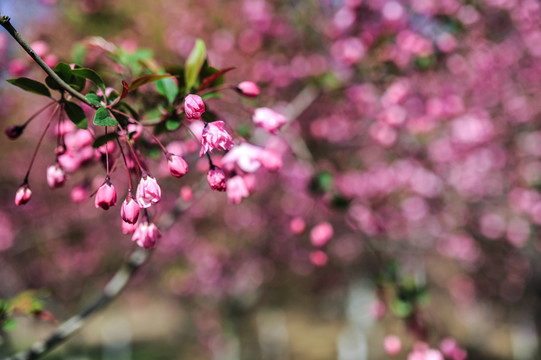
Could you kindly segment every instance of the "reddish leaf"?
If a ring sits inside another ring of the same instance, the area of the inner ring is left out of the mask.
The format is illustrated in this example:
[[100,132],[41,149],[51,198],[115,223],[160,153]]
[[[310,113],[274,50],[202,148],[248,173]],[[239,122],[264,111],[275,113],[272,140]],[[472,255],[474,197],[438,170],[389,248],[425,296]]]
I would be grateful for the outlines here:
[[219,71],[209,76],[204,79],[203,80],[200,86],[197,91],[201,91],[207,88],[215,81],[220,77],[226,73],[236,68],[234,67],[230,67]]
[[129,91],[133,91],[139,87],[148,83],[157,81],[161,79],[173,77],[176,77],[173,75],[161,75],[151,74],[149,75],[144,75],[135,79],[130,85],[129,83]]

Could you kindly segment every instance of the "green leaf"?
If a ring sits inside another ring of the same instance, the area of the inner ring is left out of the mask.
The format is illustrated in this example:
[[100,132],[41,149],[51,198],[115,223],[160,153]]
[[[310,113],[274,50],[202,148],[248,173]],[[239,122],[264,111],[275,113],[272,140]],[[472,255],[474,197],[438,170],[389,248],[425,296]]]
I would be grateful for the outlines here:
[[100,98],[97,94],[93,93],[89,93],[85,95],[85,98],[92,104],[98,106],[102,106],[101,101],[100,103]]
[[197,79],[206,57],[206,47],[204,41],[201,39],[197,39],[195,43],[194,47],[191,52],[186,61],[185,68],[185,77],[186,91],[190,92],[195,83]]
[[11,331],[15,329],[16,327],[16,323],[15,319],[11,318],[4,321],[3,326],[4,330],[9,331]]
[[59,63],[54,67],[54,72],[64,81],[68,83],[70,82],[72,74],[71,73],[71,68],[68,64],[64,63]]
[[72,102],[67,101],[64,106],[66,113],[70,119],[78,128],[85,129],[87,128],[87,121],[86,116],[82,108],[78,105]]
[[106,135],[98,136],[100,137],[96,138],[92,146],[95,148],[97,148],[105,144],[110,141],[114,140],[118,138],[118,133],[114,132],[113,133],[109,133]]
[[21,77],[23,78],[12,79],[6,80],[10,83],[26,91],[36,94],[44,96],[51,97],[49,89],[43,84],[37,81],[27,78]]
[[216,92],[211,92],[209,93],[208,93],[201,95],[201,97],[203,100],[215,98],[219,99],[223,97],[222,96],[220,93]]
[[148,83],[171,77],[174,77],[174,75],[170,75],[166,74],[160,75],[155,74],[151,74],[149,75],[144,75],[137,78],[129,84],[129,92],[133,91],[139,87]]
[[167,98],[169,104],[173,104],[174,101],[179,92],[178,86],[177,84],[173,79],[169,78],[166,78],[156,81],[156,88],[158,92],[159,93]]
[[71,70],[71,73],[76,76],[79,77],[90,80],[91,81],[95,84],[105,93],[105,85],[100,75],[93,70],[92,69],[84,68],[81,68],[77,69]]
[[176,130],[180,127],[181,123],[181,119],[177,117],[173,117],[166,120],[165,126],[168,131],[172,131]]
[[100,107],[96,112],[95,114],[94,121],[93,120],[94,125],[103,126],[114,126],[118,125],[118,121],[112,117],[110,116],[109,112],[106,108],[102,107]]

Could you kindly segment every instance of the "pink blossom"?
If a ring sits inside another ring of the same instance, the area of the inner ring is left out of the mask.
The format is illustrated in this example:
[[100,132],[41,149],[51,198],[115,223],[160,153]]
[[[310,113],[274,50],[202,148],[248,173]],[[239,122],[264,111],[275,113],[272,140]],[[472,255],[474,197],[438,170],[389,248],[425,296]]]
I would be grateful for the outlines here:
[[203,101],[201,97],[197,95],[190,94],[185,97],[184,103],[184,109],[186,116],[188,120],[201,120],[201,116],[205,111],[205,106]]
[[240,83],[239,83],[236,88],[238,92],[247,97],[256,97],[259,95],[260,91],[259,87],[254,82],[248,81],[244,81]]
[[401,340],[398,336],[394,335],[389,335],[384,338],[384,342],[383,345],[386,353],[391,356],[394,356],[399,354],[402,348],[402,344]]
[[249,191],[242,177],[237,175],[227,180],[227,196],[230,203],[239,204],[242,200],[242,198],[249,196]]
[[259,160],[259,156],[263,148],[247,143],[241,143],[240,145],[236,146],[223,157],[222,162],[223,167],[228,171],[231,171],[235,169],[235,165],[243,171],[249,173],[255,172],[260,168],[261,164]]
[[317,225],[311,230],[310,235],[311,243],[315,246],[321,247],[325,245],[332,237],[334,232],[331,224],[327,222],[322,222]]
[[290,230],[293,234],[298,235],[305,231],[305,227],[306,229],[306,224],[303,218],[299,217],[294,217],[290,222],[289,226]]
[[440,351],[433,349],[429,348],[427,344],[422,342],[417,342],[414,346],[413,350],[408,355],[407,360],[444,360],[444,358]]
[[136,223],[139,216],[140,210],[139,204],[135,200],[131,192],[129,192],[121,207],[121,217],[124,222],[132,224]]
[[445,338],[440,344],[440,348],[443,355],[453,360],[463,360],[467,359],[467,352],[459,347],[457,341],[452,338]]
[[175,177],[179,178],[185,175],[188,171],[188,164],[182,157],[175,155],[170,155],[168,159],[168,164],[170,173]]
[[276,134],[281,127],[287,123],[287,118],[281,114],[280,114],[269,108],[264,107],[262,108],[258,108],[254,110],[253,118],[252,118],[255,125],[262,128],[266,130],[272,134]]
[[151,176],[147,175],[143,175],[139,183],[136,194],[137,201],[141,208],[147,208],[161,201],[161,189],[155,178]]
[[309,253],[310,261],[316,266],[320,267],[326,265],[328,261],[328,257],[326,253],[320,250],[316,250]]
[[224,173],[222,169],[218,167],[212,167],[209,171],[207,177],[208,182],[211,188],[214,190],[224,192],[222,191],[226,191],[227,186],[225,173]]
[[154,223],[149,223],[145,221],[145,222],[139,224],[132,237],[132,241],[137,242],[138,245],[146,249],[153,248],[156,244],[157,240],[161,237],[161,234]]
[[258,157],[257,157],[260,162],[267,170],[272,171],[278,171],[282,166],[282,159],[280,155],[273,151],[269,150],[263,150],[259,152]]
[[192,187],[185,185],[187,186],[183,186],[180,190],[180,198],[185,201],[188,202],[190,202],[193,198],[193,192],[191,188]]
[[56,163],[56,164],[49,166],[47,170],[47,181],[48,185],[52,188],[57,188],[63,186],[65,182],[67,177],[65,172],[61,166],[59,165],[61,164]]
[[116,191],[113,185],[107,180],[98,190],[96,194],[95,201],[95,208],[101,207],[105,210],[107,210],[112,206],[116,205],[117,198]]
[[223,150],[230,150],[234,145],[231,135],[225,130],[223,121],[215,121],[217,122],[207,123],[203,130],[201,139],[202,145],[200,152],[200,157],[204,156],[209,150],[212,154],[214,149]]
[[124,221],[122,221],[121,229],[123,234],[132,234],[137,230],[138,226],[139,225],[135,223],[135,224],[128,223]]
[[18,206],[25,204],[31,199],[32,193],[31,189],[30,189],[29,185],[25,184],[23,184],[23,185],[19,187],[16,193],[15,198],[15,204]]
[[80,184],[80,185],[75,186],[72,190],[70,194],[72,201],[76,203],[80,203],[88,199],[89,195],[88,187],[84,184]]

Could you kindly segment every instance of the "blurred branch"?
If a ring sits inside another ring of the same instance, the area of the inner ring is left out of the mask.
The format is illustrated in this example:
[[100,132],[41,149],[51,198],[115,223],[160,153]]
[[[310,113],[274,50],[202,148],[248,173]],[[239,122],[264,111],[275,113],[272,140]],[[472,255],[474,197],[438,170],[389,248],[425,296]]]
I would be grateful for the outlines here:
[[74,97],[78,99],[88,105],[95,108],[98,107],[88,102],[84,95],[74,89],[61,79],[35,52],[29,45],[21,36],[13,26],[10,22],[10,16],[0,15],[0,25],[4,27],[7,31],[21,46],[36,63],[63,89]]
[[44,341],[39,341],[35,343],[27,350],[19,353],[11,357],[6,358],[3,360],[24,360],[37,359],[49,352],[62,343],[76,331],[84,325],[87,318],[101,310],[119,295],[134,274],[147,260],[151,252],[138,247],[130,256],[128,262],[121,267],[105,287],[100,297],[98,298],[89,306],[80,313],[72,317],[60,325],[52,335]]

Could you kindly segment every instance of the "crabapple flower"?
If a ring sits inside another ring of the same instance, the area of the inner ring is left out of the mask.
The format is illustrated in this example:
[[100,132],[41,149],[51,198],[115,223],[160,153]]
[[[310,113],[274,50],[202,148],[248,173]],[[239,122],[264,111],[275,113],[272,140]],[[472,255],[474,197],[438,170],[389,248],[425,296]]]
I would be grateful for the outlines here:
[[266,169],[269,171],[278,171],[282,166],[282,160],[280,156],[280,155],[273,151],[267,150],[261,150],[258,155],[258,159],[261,164]]
[[54,165],[52,165],[48,167],[47,172],[47,181],[48,185],[52,188],[57,188],[63,186],[67,177],[65,172],[61,166],[59,166],[61,165],[57,163]]
[[190,94],[185,97],[184,103],[184,109],[186,116],[188,120],[201,120],[201,116],[205,111],[205,106],[203,101],[201,97],[197,95]]
[[122,221],[121,229],[123,234],[132,234],[137,230],[138,226],[138,224],[133,224]]
[[147,208],[161,201],[161,189],[154,177],[147,175],[143,175],[139,183],[136,194],[137,202],[141,208]]
[[209,150],[212,154],[214,149],[223,150],[230,150],[234,145],[231,135],[225,130],[223,121],[215,121],[217,122],[207,123],[203,130],[201,139],[202,145],[200,152],[200,157],[204,156]]
[[32,193],[31,189],[30,188],[27,184],[23,184],[25,185],[20,186],[16,193],[15,198],[15,205],[19,206],[25,204],[31,199]]
[[394,335],[389,335],[384,338],[383,346],[386,353],[390,356],[394,356],[399,354],[402,348],[402,344],[401,340],[398,336]]
[[327,222],[322,222],[313,228],[310,233],[310,239],[312,244],[319,247],[323,246],[332,238],[333,234],[333,228],[331,224]]
[[179,178],[185,175],[188,171],[188,164],[182,157],[175,155],[170,155],[168,158],[168,164],[170,172],[173,176]]
[[272,134],[276,134],[281,127],[287,123],[287,118],[281,114],[280,114],[269,108],[264,107],[262,108],[258,108],[254,110],[253,118],[252,119],[255,125],[262,128],[266,130]]
[[138,245],[146,249],[153,248],[156,244],[157,240],[161,237],[161,234],[154,223],[149,223],[145,221],[139,225],[133,234],[132,241],[137,242]]
[[259,87],[253,82],[249,81],[243,81],[237,85],[236,90],[243,95],[247,97],[256,97],[259,95],[260,91]]
[[236,164],[243,172],[252,173],[256,171],[260,168],[261,164],[258,158],[260,154],[263,150],[259,147],[248,143],[241,143],[240,145],[236,146],[223,157],[221,163],[224,168],[228,171],[234,170]]
[[95,201],[95,208],[101,207],[105,210],[107,210],[112,206],[116,205],[117,198],[116,191],[113,185],[107,180],[98,190],[96,194]]
[[131,192],[129,192],[128,195],[124,201],[121,208],[121,217],[124,222],[132,224],[136,223],[139,216],[140,210],[139,204],[135,200]]
[[328,257],[326,253],[320,250],[315,250],[310,253],[309,257],[311,262],[316,266],[320,267],[326,265],[328,261]]
[[221,168],[214,166],[209,171],[207,177],[208,182],[210,186],[213,190],[223,192],[224,190],[225,192],[227,187],[226,178],[225,174]]
[[80,203],[84,201],[89,197],[89,193],[88,188],[85,184],[79,184],[73,188],[70,194],[71,200],[76,203]]
[[242,200],[242,198],[249,196],[249,191],[243,178],[237,175],[227,180],[227,196],[230,203],[239,204]]

